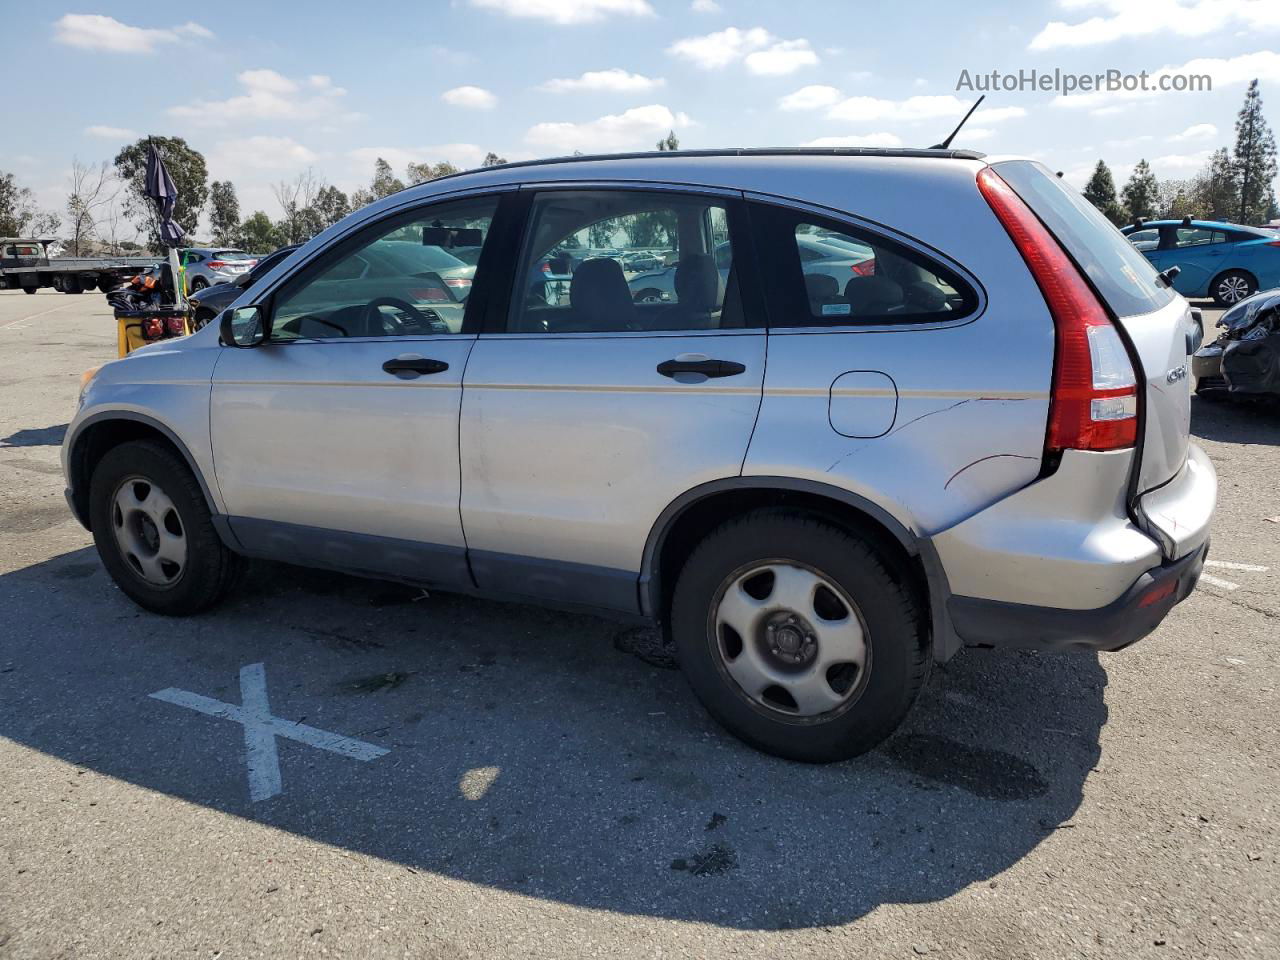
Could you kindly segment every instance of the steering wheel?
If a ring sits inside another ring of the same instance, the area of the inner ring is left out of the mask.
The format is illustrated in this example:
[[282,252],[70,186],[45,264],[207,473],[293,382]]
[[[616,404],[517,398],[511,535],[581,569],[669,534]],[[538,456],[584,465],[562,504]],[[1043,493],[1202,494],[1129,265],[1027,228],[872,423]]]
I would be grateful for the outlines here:
[[288,323],[296,325],[300,331],[304,322],[313,323],[336,330],[340,336],[345,337],[350,336],[349,332],[342,326],[312,314],[304,314],[290,320]]
[[372,300],[365,306],[364,319],[366,327],[371,326],[376,318],[379,323],[384,319],[378,312],[379,308],[386,306],[395,309],[409,318],[408,323],[399,320],[395,321],[400,328],[420,328],[436,332],[439,321],[434,321],[423,313],[415,306],[399,298],[388,296],[381,296]]

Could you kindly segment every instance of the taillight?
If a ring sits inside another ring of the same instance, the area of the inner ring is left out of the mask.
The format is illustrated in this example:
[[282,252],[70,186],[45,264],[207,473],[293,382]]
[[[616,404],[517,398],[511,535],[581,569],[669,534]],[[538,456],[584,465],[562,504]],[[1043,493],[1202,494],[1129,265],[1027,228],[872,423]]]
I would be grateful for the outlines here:
[[453,288],[465,288],[472,286],[472,279],[463,277],[444,277],[443,280],[446,285]]
[[207,264],[210,269],[221,269],[228,265],[225,261],[216,260],[210,260]]
[[852,265],[851,270],[855,275],[862,276],[873,276],[875,273],[875,268],[876,262],[874,257],[865,261]]
[[1016,193],[990,166],[977,174],[979,189],[1011,237],[1042,292],[1055,325],[1056,347],[1046,449],[1052,451],[1071,449],[1101,451],[1133,447],[1137,440],[1138,391],[1133,366],[1118,332],[1094,294],[1064,250]]
[[1280,240],[1273,241],[1268,241],[1265,245],[1272,247],[1280,247]]

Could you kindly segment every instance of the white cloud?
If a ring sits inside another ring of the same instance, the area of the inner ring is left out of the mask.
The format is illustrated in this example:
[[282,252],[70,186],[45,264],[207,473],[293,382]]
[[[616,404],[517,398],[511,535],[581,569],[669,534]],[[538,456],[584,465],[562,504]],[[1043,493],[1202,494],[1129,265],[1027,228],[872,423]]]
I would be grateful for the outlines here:
[[492,92],[476,86],[465,85],[448,90],[441,94],[441,100],[451,105],[471,109],[489,110],[496,106],[497,98]]
[[1147,83],[1148,89],[1101,91],[1057,96],[1051,102],[1054,106],[1078,109],[1090,109],[1091,115],[1102,116],[1118,113],[1134,103],[1172,93],[1156,89],[1160,82],[1160,78],[1178,75],[1209,75],[1215,89],[1221,89],[1244,84],[1255,77],[1264,83],[1272,82],[1280,83],[1280,52],[1260,51],[1229,58],[1197,58],[1175,66],[1164,66],[1151,73]]
[[765,49],[748,54],[744,60],[747,70],[758,75],[785,75],[807,66],[816,65],[819,61],[817,54],[812,50],[808,41],[803,38],[789,41],[780,41]]
[[1190,126],[1180,133],[1172,135],[1166,138],[1171,142],[1205,139],[1217,136],[1218,128],[1212,123],[1201,123]]
[[1150,162],[1152,169],[1160,176],[1166,176],[1170,174],[1189,174],[1200,170],[1209,160],[1214,151],[1207,149],[1189,154],[1173,154],[1155,157]]
[[1280,5],[1273,0],[1064,0],[1062,6],[1069,10],[1099,10],[1099,14],[1074,23],[1055,21],[1049,23],[1030,41],[1029,48],[1035,50],[1102,45],[1121,39],[1165,32],[1188,37],[1203,36],[1213,32],[1242,25],[1252,30],[1280,29]]
[[[899,101],[861,96],[847,98],[833,105],[827,114],[830,118],[855,123],[890,119],[902,121],[943,119],[963,116],[972,104],[951,95],[931,96],[918,95]],[[1023,116],[1027,113],[1022,107],[1005,107],[979,111],[975,116],[980,117],[983,122],[994,123]]]
[[54,23],[54,40],[59,43],[83,49],[122,53],[152,53],[158,45],[186,39],[211,39],[215,34],[201,25],[193,22],[162,29],[131,26],[108,16],[95,14],[66,14]]
[[972,127],[966,126],[962,128],[954,142],[957,146],[961,146],[965,143],[977,142],[988,139],[995,135],[996,131],[990,128],[978,127]]
[[897,147],[902,145],[902,140],[895,134],[888,132],[876,132],[858,135],[820,137],[801,144],[806,147]]
[[605,70],[585,72],[576,78],[562,78],[549,80],[541,85],[540,89],[551,93],[588,92],[606,92],[625,93],[649,91],[666,83],[662,78],[651,78],[640,74],[630,73],[620,68],[613,68]]
[[779,108],[788,111],[814,110],[833,105],[841,99],[842,94],[837,88],[826,85],[807,85],[779,99]]
[[784,75],[806,66],[817,64],[820,60],[806,39],[781,40],[762,27],[744,29],[730,27],[707,35],[683,38],[670,45],[667,52],[706,70],[721,69],[737,61],[743,61],[750,72],[761,75]]
[[84,129],[85,135],[98,138],[122,141],[127,140],[133,140],[139,138],[139,133],[131,129],[104,125],[91,125]]
[[667,52],[672,55],[686,60],[703,69],[721,69],[755,51],[770,45],[775,39],[766,29],[758,27],[745,30],[734,27],[705,35],[680,39],[669,46]]
[[553,149],[556,154],[568,154],[576,150],[601,152],[629,149],[651,149],[656,141],[670,130],[680,129],[692,125],[690,118],[682,113],[674,113],[666,106],[655,104],[629,109],[618,115],[608,115],[586,123],[552,122],[536,124],[527,131],[525,139],[531,146]]
[[206,126],[216,126],[249,120],[280,120],[349,119],[355,115],[341,111],[341,98],[347,93],[343,88],[334,86],[328,76],[312,75],[307,79],[305,92],[300,84],[270,69],[242,71],[236,78],[245,91],[242,95],[212,101],[196,101],[171,107],[167,111],[170,116]]
[[318,158],[316,153],[289,137],[265,136],[253,136],[245,138],[230,139],[218,142],[210,153],[210,166],[223,172],[223,177],[229,176],[226,170],[245,171],[274,171],[298,169],[315,163]]
[[469,0],[474,7],[498,11],[512,17],[540,19],[563,25],[577,24],[598,21],[612,15],[629,16],[652,16],[655,12],[647,0]]
[[716,0],[692,0],[690,8],[694,13],[709,14],[719,13],[722,9]]

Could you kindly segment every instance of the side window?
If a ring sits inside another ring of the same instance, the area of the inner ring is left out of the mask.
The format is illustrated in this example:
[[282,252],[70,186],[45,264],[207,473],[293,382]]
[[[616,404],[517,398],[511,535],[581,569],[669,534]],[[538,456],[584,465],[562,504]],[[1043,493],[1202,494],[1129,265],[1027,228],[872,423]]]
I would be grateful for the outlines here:
[[929,322],[962,317],[976,308],[977,298],[969,286],[945,267],[922,254],[884,238],[842,224],[811,219],[806,214],[773,208],[762,211],[762,220],[769,225],[768,250],[777,252],[774,273],[783,302],[773,323],[787,325],[907,322]]
[[652,191],[545,191],[535,195],[516,272],[507,330],[520,333],[576,333],[715,329],[743,325],[740,299],[729,292],[735,287],[728,212],[721,200]]
[[468,297],[476,277],[478,252],[472,261],[469,254],[484,247],[499,200],[490,196],[436,204],[384,223],[360,236],[354,245],[344,242],[335,256],[321,261],[318,271],[306,273],[300,282],[286,287],[276,298],[273,313],[272,340],[413,336],[461,333]]
[[1137,250],[1145,252],[1155,250],[1159,243],[1159,232],[1155,229],[1145,229],[1128,233],[1128,240]]
[[1214,240],[1214,231],[1202,228],[1179,228],[1176,232],[1176,245],[1178,249],[1189,247],[1207,245],[1213,242],[1222,242]]

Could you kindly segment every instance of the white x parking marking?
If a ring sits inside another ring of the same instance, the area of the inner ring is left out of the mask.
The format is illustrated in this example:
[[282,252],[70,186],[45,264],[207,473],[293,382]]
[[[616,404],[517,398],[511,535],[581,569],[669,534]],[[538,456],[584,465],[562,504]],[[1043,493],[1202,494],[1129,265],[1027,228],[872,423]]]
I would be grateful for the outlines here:
[[242,724],[244,729],[250,800],[256,803],[282,793],[282,780],[275,737],[283,737],[357,760],[367,762],[387,754],[388,750],[369,743],[272,716],[269,709],[264,664],[256,663],[243,666],[240,672],[242,704],[238,706],[177,688],[168,688],[149,694],[153,698]]

